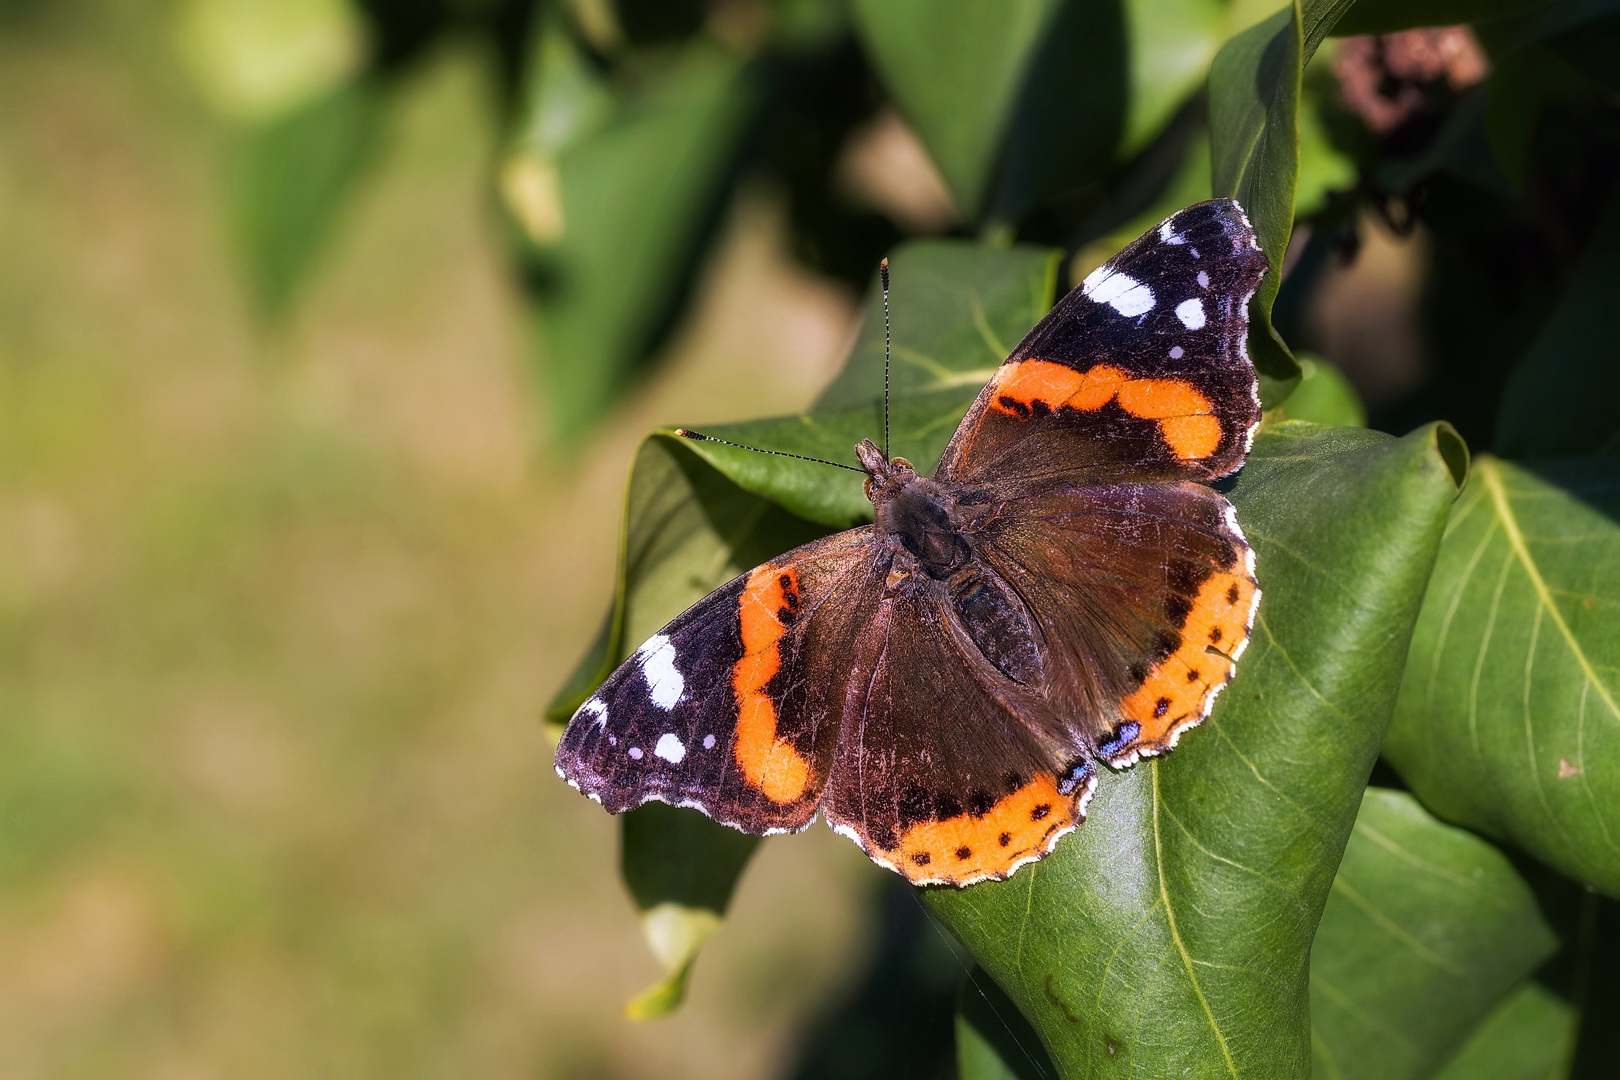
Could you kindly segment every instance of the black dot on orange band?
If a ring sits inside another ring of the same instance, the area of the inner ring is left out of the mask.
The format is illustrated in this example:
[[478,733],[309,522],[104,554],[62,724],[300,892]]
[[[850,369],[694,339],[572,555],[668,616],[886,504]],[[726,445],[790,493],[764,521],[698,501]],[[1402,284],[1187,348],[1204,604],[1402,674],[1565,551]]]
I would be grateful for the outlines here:
[[1220,627],[1214,627],[1210,632],[1209,639],[1212,644],[1221,642],[1223,634]]
[[931,861],[931,857],[929,853],[925,852],[918,852],[911,856],[913,863],[919,866],[927,866]]
[[1011,834],[1007,832],[1001,832],[998,837],[998,844],[1003,847],[1005,847],[1009,845],[1011,841]]
[[1196,669],[1191,669],[1188,673],[1187,680],[1190,682],[1197,682],[1200,678],[1200,672]]
[[1031,413],[1030,407],[1023,402],[1009,396],[1004,395],[999,398],[999,404],[1022,417],[1027,418]]
[[972,851],[970,847],[964,845],[956,849],[954,854],[958,860],[965,860],[971,857]]
[[1171,704],[1171,700],[1167,697],[1160,697],[1156,702],[1154,712],[1154,718],[1162,718],[1167,712]]
[[1238,603],[1240,596],[1240,591],[1236,583],[1229,587],[1226,597],[1229,604],[1234,604]]
[[1195,593],[1200,583],[1209,574],[1206,570],[1187,560],[1175,560],[1166,571],[1166,579],[1171,589],[1178,593],[1187,594]]
[[1031,811],[1031,819],[1037,821],[1043,819],[1050,813],[1052,808],[1049,803],[1043,803],[1034,807]]

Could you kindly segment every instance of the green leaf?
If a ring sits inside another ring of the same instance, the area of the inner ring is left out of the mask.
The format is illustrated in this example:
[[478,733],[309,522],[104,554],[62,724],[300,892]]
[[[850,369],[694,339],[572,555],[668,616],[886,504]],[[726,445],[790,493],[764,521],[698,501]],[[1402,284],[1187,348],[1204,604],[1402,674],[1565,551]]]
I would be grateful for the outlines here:
[[[597,91],[582,74],[541,81],[542,91],[564,99],[530,101],[528,135],[502,169],[503,191],[518,223],[517,239],[528,268],[531,308],[554,440],[565,446],[575,444],[626,391],[679,303],[692,264],[708,232],[739,144],[758,96],[758,87],[735,58],[704,48],[691,48],[648,89],[614,100],[610,119]],[[561,145],[554,153],[547,150],[548,139]]]
[[1147,143],[1203,81],[1223,36],[1227,5],[1209,0],[1132,0],[1124,5],[1127,39],[1131,51],[1129,94],[1121,153],[1130,154]]
[[1425,604],[1385,754],[1425,805],[1444,818],[1516,844],[1567,874],[1620,897],[1620,639],[1620,527],[1620,458],[1612,456],[1527,468],[1493,458],[1481,459],[1452,516]]
[[1065,4],[1060,0],[1016,0],[988,5],[978,0],[854,0],[857,30],[890,92],[926,146],[965,216],[976,217],[989,192],[994,168],[1017,97],[1035,52]]
[[[920,241],[902,246],[891,259],[893,344],[891,451],[930,473],[964,412],[1017,341],[1052,306],[1057,253],[1027,246],[1004,249],[955,241]],[[716,426],[704,431],[736,443],[854,464],[853,446],[865,437],[882,442],[883,336],[881,297],[875,286],[868,299],[867,317],[848,363],[809,414]],[[846,527],[871,517],[871,504],[864,496],[861,476],[834,472],[828,466],[762,455],[711,442],[687,444],[741,487],[769,498],[806,519],[832,527]]]
[[1229,40],[1216,56],[1209,75],[1212,186],[1214,195],[1235,197],[1248,213],[1271,267],[1251,300],[1250,353],[1262,378],[1262,402],[1270,407],[1282,399],[1299,376],[1299,366],[1271,324],[1270,314],[1280,283],[1281,267],[1292,231],[1294,204],[1299,168],[1298,114],[1302,71],[1306,58],[1301,12],[1297,1]]
[[890,92],[930,152],[965,217],[997,226],[1017,222],[1039,199],[1101,175],[1117,154],[1132,154],[1151,140],[1201,83],[1225,22],[1225,6],[1217,0],[1138,0],[1132,3],[1076,3],[1063,0],[1025,0],[997,5],[968,0],[856,0],[857,27]]
[[1337,426],[1362,427],[1366,426],[1366,411],[1354,388],[1338,369],[1325,360],[1300,354],[1301,378],[1293,391],[1271,415],[1269,419],[1290,419]]
[[382,87],[373,79],[360,79],[329,91],[243,133],[233,165],[231,208],[236,234],[252,277],[261,311],[270,319],[282,315],[294,290],[326,246],[345,202],[378,148],[385,103]]
[[1366,793],[1311,951],[1311,986],[1314,1075],[1335,1080],[1420,1080],[1431,1075],[1533,968],[1557,949],[1557,938],[1541,916],[1534,894],[1503,854],[1482,839],[1433,819],[1409,794],[1373,788]]
[[718,826],[695,811],[652,802],[624,816],[621,858],[622,875],[640,914],[644,934],[650,949],[665,968],[666,976],[631,1001],[625,1010],[632,1019],[650,1019],[669,1014],[683,1002],[691,970],[702,945],[719,929],[741,872],[758,843],[758,838]]
[[1062,1075],[1300,1077],[1310,1062],[1308,960],[1312,939],[1390,714],[1418,605],[1456,488],[1461,450],[1449,428],[1430,426],[1398,441],[1373,432],[1290,423],[1262,432],[1230,495],[1255,551],[1263,598],[1255,632],[1236,679],[1202,729],[1188,734],[1175,754],[1103,779],[1086,823],[1045,860],[1001,883],[923,891],[924,903],[947,923],[1035,1026]]
[[1578,1019],[1573,1007],[1535,981],[1527,982],[1494,1010],[1443,1068],[1433,1074],[1433,1080],[1557,1080],[1566,1075],[1569,1058],[1573,1050]]

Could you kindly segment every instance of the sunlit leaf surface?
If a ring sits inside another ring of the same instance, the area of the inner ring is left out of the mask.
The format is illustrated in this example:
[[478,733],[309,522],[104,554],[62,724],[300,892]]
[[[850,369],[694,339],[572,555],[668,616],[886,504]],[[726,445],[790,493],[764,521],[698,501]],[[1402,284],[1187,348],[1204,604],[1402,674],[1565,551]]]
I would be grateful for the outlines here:
[[1454,511],[1427,596],[1386,754],[1424,803],[1444,818],[1513,842],[1566,873],[1620,896],[1620,581],[1620,461],[1611,456],[1532,469],[1493,458],[1481,459]]

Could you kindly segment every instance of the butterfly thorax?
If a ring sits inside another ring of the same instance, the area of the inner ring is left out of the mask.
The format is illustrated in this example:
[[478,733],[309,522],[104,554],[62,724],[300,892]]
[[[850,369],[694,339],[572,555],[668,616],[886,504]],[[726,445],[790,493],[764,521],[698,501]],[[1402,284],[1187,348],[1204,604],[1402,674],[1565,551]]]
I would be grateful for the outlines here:
[[874,505],[874,524],[878,533],[890,539],[891,547],[903,563],[907,553],[915,560],[916,569],[936,580],[949,579],[972,561],[973,554],[966,535],[970,526],[961,506],[960,494],[953,485],[920,476],[905,458],[887,459],[869,439],[856,448],[858,454],[869,475],[865,490]]

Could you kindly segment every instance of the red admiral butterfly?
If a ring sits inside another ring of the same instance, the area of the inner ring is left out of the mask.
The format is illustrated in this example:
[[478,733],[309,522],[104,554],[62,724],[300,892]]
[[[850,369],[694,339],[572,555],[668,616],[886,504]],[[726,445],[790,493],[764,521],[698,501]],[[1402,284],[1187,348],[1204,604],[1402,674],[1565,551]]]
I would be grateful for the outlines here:
[[1246,354],[1247,304],[1268,265],[1238,203],[1222,199],[1185,208],[1129,245],[1065,296],[1013,350],[963,418],[931,479],[865,440],[857,448],[875,521],[792,550],[709,594],[641,646],[574,714],[555,756],[559,775],[616,814],[653,799],[690,807],[752,835],[802,830],[821,812],[875,861],[920,884],[998,880],[1044,855],[1082,820],[1101,763],[1117,769],[1173,748],[1182,732],[1204,720],[1247,643],[1258,598],[1252,555],[1226,499],[1203,483],[1240,468],[1260,415],[1255,374]]

